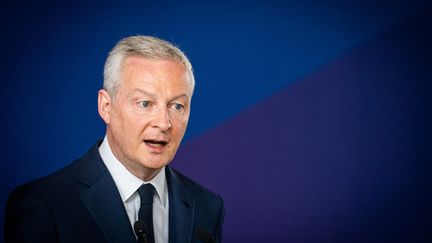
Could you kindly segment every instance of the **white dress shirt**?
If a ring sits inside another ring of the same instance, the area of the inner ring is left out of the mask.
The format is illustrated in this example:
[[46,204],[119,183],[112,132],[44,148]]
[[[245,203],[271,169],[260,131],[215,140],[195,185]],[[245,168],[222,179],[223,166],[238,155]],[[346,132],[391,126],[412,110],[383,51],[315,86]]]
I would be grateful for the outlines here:
[[165,172],[165,167],[163,167],[157,175],[151,181],[143,181],[131,173],[114,155],[109,145],[106,135],[103,141],[99,148],[99,152],[102,159],[109,171],[116,185],[119,192],[131,224],[132,228],[134,224],[138,219],[138,214],[140,206],[140,197],[137,190],[142,184],[150,183],[154,186],[156,190],[153,201],[153,223],[155,243],[168,243],[168,239],[169,231],[168,232],[169,220],[168,212],[169,208],[168,191]]

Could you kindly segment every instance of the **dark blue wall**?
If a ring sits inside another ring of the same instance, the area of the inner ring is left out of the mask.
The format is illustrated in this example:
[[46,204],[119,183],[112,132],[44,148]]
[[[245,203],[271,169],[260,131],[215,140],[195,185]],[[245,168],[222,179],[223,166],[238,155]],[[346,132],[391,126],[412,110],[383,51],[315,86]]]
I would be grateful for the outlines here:
[[102,83],[103,64],[109,50],[120,38],[135,34],[155,35],[178,44],[189,56],[194,66],[197,83],[190,123],[183,147],[172,165],[222,195],[226,202],[225,242],[305,242],[423,241],[432,240],[431,186],[432,170],[431,137],[432,5],[424,1],[372,1],[355,4],[344,1],[293,3],[278,1],[224,3],[165,1],[159,3],[136,1],[119,4],[91,1],[85,4],[57,2],[27,3],[9,1],[1,4],[1,79],[0,114],[1,150],[0,205],[3,209],[7,195],[18,184],[44,175],[62,167],[85,152],[96,140],[104,136],[104,125],[97,113],[97,92]]

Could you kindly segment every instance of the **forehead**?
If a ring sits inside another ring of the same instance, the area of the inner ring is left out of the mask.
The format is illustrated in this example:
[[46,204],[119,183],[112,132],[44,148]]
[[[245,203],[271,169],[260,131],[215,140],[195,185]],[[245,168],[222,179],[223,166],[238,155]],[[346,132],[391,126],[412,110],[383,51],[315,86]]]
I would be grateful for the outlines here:
[[187,71],[184,65],[178,61],[162,59],[150,58],[143,57],[141,56],[133,55],[125,58],[124,63],[123,61],[121,72],[121,76],[122,80],[126,81],[135,81],[139,80],[154,81],[163,81],[167,82],[172,81],[187,83]]

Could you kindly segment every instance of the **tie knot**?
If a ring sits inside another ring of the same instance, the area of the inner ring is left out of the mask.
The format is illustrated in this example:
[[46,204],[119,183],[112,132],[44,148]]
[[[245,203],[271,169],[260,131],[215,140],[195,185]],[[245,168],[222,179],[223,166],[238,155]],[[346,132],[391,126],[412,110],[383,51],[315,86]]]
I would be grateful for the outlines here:
[[149,183],[148,184],[144,184],[140,186],[138,190],[137,190],[141,200],[141,204],[152,204],[153,202],[153,198],[155,191],[155,189],[153,185]]

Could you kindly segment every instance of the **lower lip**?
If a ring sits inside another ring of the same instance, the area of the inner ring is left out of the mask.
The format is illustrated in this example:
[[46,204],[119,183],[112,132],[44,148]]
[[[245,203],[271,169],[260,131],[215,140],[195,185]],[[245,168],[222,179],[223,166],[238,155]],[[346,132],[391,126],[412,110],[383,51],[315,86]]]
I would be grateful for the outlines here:
[[165,149],[166,145],[160,145],[162,146],[157,145],[157,146],[144,142],[144,143],[148,149],[149,149],[151,153],[159,154],[163,153],[164,149]]

